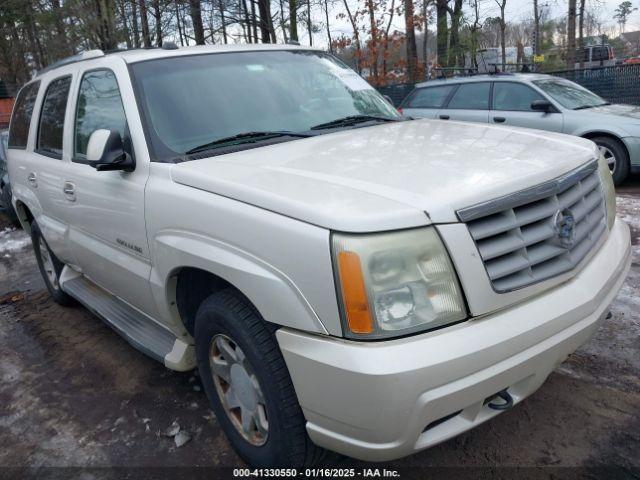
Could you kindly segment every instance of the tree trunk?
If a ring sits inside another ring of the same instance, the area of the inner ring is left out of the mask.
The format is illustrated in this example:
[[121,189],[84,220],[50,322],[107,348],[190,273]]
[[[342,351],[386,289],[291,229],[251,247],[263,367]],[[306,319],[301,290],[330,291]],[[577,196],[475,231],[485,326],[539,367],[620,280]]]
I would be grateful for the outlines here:
[[260,19],[260,31],[261,39],[262,43],[270,43],[271,37],[269,25],[270,11],[270,0],[258,0],[258,7]]
[[362,56],[362,50],[358,27],[356,20],[351,11],[349,7],[348,0],[342,0],[346,11],[353,30],[353,34],[356,45],[356,66],[356,71],[360,74],[362,70],[361,64]]
[[448,66],[452,67],[458,65],[458,58],[461,53],[459,38],[459,29],[462,16],[462,0],[454,0],[454,8],[448,12],[451,14],[451,24],[449,37],[450,41],[448,56]]
[[373,77],[374,84],[378,85],[379,81],[378,64],[378,36],[373,0],[368,0],[366,1],[369,16],[370,26],[370,35],[369,52],[371,73]]
[[535,42],[534,51],[534,55],[539,55],[540,51],[541,44],[540,31],[540,19],[538,7],[538,0],[533,0],[534,12],[534,32]]
[[221,24],[224,44],[228,44],[227,29],[225,15],[225,9],[223,4],[223,0],[219,0],[218,2],[218,6],[220,14],[221,20]]
[[501,48],[502,66],[501,70],[504,70],[506,67],[506,25],[505,14],[506,0],[502,0],[501,4],[499,4],[500,8],[500,28]]
[[289,14],[290,28],[289,26],[290,31],[289,36],[291,40],[296,42],[298,41],[297,22],[297,0],[289,0]]
[[162,25],[162,21],[159,0],[153,0],[152,4],[155,23],[156,43],[157,47],[161,47],[163,42]]
[[582,69],[584,66],[584,22],[585,6],[586,0],[580,0],[579,15],[579,32],[578,43],[579,67]]
[[[389,16],[389,20],[385,29],[384,35],[384,39],[382,57],[382,77],[385,84],[387,79],[388,69],[388,52],[390,40],[389,39],[389,35],[390,29],[392,25],[393,20],[395,11],[395,0],[392,0],[389,10],[390,14]],[[411,76],[408,78],[412,78]]]
[[145,48],[151,48],[151,41],[148,20],[147,11],[146,0],[140,0],[139,7],[140,5],[140,15],[142,35],[143,44]]
[[312,46],[313,44],[312,26],[311,11],[311,0],[307,0],[307,26],[309,38],[309,45]]
[[132,48],[133,44],[129,27],[128,27],[126,7],[126,1],[124,0],[119,1],[120,11],[120,15],[122,20],[125,37],[125,42],[128,49]]
[[417,80],[417,67],[418,57],[415,33],[413,0],[404,0],[404,9],[406,37],[405,35],[406,53],[407,69],[409,82],[413,82]]
[[250,0],[251,6],[251,23],[252,27],[253,43],[258,43],[258,34],[257,32],[258,28],[257,15],[256,16],[255,2],[258,0]]
[[133,44],[133,48],[140,48],[140,36],[138,22],[137,4],[137,0],[131,0],[130,4],[131,6],[131,25]]
[[200,0],[189,0],[190,11],[190,15],[192,20],[195,39],[197,45],[205,45],[204,29],[202,20],[201,5]]
[[567,30],[567,52],[566,59],[567,69],[575,69],[576,40],[576,0],[569,0],[568,3]]
[[280,27],[282,31],[284,42],[287,43],[288,41],[288,36],[286,27],[285,23],[284,8],[284,0],[279,0],[280,20]]
[[174,3],[174,10],[176,19],[176,23],[178,31],[180,44],[182,46],[184,46],[183,31],[183,27],[180,13],[177,0],[175,0]]
[[441,67],[446,62],[448,50],[448,29],[447,16],[448,10],[447,8],[448,0],[437,0],[436,3],[437,29],[437,62]]
[[428,55],[427,51],[428,33],[429,32],[428,27],[429,20],[427,15],[428,11],[427,7],[430,0],[422,0],[422,13],[424,24],[424,34],[422,40],[422,61],[425,74],[427,73]]
[[326,20],[326,31],[328,40],[329,48],[330,53],[333,53],[332,39],[331,34],[329,17],[328,6],[328,0],[324,0],[325,22]]

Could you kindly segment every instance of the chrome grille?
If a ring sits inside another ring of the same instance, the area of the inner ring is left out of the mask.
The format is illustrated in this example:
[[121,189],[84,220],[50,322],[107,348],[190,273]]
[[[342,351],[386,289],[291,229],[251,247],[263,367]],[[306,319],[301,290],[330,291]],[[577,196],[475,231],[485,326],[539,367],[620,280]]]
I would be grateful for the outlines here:
[[[475,242],[495,291],[502,293],[527,286],[571,270],[577,266],[594,247],[606,229],[606,211],[597,168],[597,160],[549,182],[503,197],[458,211],[458,217],[467,224],[470,233]],[[573,235],[569,226],[561,236],[562,227],[571,221],[573,217]]]

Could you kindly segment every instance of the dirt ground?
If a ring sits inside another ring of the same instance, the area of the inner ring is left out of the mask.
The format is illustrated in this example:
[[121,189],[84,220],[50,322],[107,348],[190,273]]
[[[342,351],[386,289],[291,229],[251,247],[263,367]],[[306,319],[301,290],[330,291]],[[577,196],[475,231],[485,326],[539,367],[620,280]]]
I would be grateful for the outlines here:
[[[53,303],[44,289],[26,233],[10,228],[5,220],[0,220],[0,477],[15,478],[18,471],[6,467],[30,467],[33,472],[56,471],[40,467],[145,467],[210,466],[241,466],[209,408],[195,373],[175,373],[135,350],[98,319],[82,307],[64,308]],[[559,367],[536,393],[513,409],[475,429],[431,449],[393,463],[395,467],[483,467],[487,479],[501,467],[545,467],[558,478],[566,478],[572,470],[558,467],[620,467],[633,470],[605,470],[604,477],[627,476],[640,479],[640,270],[640,178],[636,177],[619,190],[618,214],[631,225],[634,253],[632,271],[611,309],[613,316],[603,325],[594,338]],[[163,433],[176,421],[192,440],[180,447]],[[60,470],[64,477],[96,478],[95,469],[87,477],[82,470]],[[339,464],[363,467],[383,467],[342,459]],[[522,478],[522,470],[515,470],[512,478]]]

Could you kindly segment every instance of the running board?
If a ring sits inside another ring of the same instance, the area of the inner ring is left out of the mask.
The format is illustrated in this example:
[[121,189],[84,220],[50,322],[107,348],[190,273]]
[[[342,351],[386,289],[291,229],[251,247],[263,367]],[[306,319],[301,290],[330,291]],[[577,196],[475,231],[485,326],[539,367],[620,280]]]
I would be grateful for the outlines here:
[[68,275],[62,275],[60,283],[62,290],[77,300],[111,327],[134,347],[165,365],[165,357],[173,351],[177,339],[174,334],[154,321],[150,318],[99,287],[85,277],[74,272],[78,276]]

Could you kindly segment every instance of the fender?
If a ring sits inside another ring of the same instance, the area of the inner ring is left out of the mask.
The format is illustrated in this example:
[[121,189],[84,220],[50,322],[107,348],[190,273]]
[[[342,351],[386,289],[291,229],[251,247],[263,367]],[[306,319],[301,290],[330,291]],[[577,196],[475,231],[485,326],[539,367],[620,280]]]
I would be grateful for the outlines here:
[[155,239],[155,252],[150,281],[153,294],[162,316],[170,320],[174,328],[179,327],[184,330],[169,291],[173,277],[181,268],[192,267],[205,270],[225,280],[240,290],[253,304],[267,321],[275,324],[327,335],[327,330],[312,307],[292,280],[283,272],[264,261],[236,247],[206,236],[188,231],[174,230],[164,230],[157,232]]

